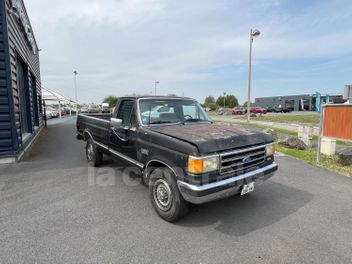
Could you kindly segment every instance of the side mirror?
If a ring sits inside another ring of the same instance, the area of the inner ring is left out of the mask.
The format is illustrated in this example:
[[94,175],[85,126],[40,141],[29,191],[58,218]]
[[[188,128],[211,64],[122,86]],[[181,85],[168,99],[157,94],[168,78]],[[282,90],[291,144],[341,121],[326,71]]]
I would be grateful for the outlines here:
[[121,127],[122,123],[122,120],[120,119],[115,118],[111,118],[110,123],[111,127],[112,127],[116,128]]

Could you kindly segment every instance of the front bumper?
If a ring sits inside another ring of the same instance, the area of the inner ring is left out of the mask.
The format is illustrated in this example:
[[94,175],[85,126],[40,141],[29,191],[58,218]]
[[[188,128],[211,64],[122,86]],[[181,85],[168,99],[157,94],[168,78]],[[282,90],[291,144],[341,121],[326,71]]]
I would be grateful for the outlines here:
[[200,186],[194,185],[181,181],[177,181],[178,187],[184,199],[189,202],[195,204],[200,204],[224,198],[240,193],[242,185],[255,181],[257,184],[262,182],[273,176],[275,172],[278,168],[278,165],[274,162],[266,166],[249,172],[244,174],[229,178],[219,181],[202,185]]

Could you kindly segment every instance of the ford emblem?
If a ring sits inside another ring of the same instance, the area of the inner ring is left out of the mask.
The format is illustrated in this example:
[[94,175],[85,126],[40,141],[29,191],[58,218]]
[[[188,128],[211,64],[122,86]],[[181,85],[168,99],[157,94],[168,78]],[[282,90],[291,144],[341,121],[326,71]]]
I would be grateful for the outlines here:
[[246,164],[247,163],[251,162],[252,160],[253,159],[249,156],[244,158],[243,157],[242,162]]

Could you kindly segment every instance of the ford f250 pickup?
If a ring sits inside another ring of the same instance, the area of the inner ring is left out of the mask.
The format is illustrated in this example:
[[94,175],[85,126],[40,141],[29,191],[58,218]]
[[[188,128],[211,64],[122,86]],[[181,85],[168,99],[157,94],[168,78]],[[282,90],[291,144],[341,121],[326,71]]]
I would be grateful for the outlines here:
[[103,154],[109,154],[140,168],[143,180],[149,187],[149,192],[152,205],[159,216],[168,221],[174,221],[187,214],[189,203],[200,204],[239,194],[244,195],[253,191],[256,186],[273,175],[278,167],[274,160],[274,146],[272,136],[269,134],[229,125],[214,124],[204,111],[198,102],[193,99],[180,97],[160,97],[148,96],[146,97],[124,97],[120,98],[112,114],[79,114],[77,120],[77,138],[86,141],[86,156],[89,163],[93,166],[99,166],[103,160]]

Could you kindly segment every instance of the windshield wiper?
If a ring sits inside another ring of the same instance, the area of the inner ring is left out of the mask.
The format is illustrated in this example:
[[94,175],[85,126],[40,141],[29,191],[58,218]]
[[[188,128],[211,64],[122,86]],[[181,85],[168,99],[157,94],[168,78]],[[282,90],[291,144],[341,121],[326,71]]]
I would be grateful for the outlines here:
[[174,123],[170,121],[162,121],[158,120],[160,121],[155,121],[148,123],[149,125],[152,124],[159,124],[170,123]]
[[194,122],[205,121],[209,121],[207,120],[195,118],[189,118],[191,119],[187,119],[181,122],[183,124],[184,124],[188,122]]
[[191,118],[193,119],[187,119],[183,121],[179,122],[165,121],[160,121],[162,120],[155,121],[148,123],[148,125],[157,124],[174,123],[180,124],[184,124],[188,122],[212,122],[209,120],[200,119],[194,118],[195,119]]

